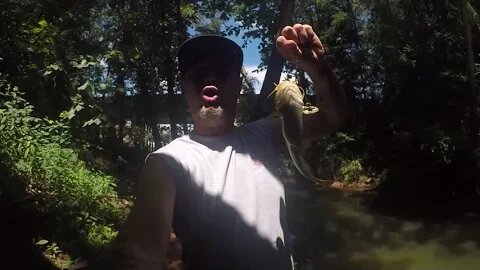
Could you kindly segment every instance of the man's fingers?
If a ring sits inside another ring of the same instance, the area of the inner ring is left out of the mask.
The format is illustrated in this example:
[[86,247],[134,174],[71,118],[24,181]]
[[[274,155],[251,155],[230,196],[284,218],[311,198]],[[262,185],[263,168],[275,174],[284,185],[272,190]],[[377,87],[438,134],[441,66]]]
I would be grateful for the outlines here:
[[319,57],[320,57],[325,54],[325,49],[319,38],[315,35],[315,39],[314,37],[312,44],[312,49],[315,54]]
[[292,40],[296,43],[298,44],[298,42],[299,42],[297,33],[294,29],[294,28],[290,26],[287,26],[283,28],[281,34],[283,36],[288,40]]
[[297,60],[301,56],[301,52],[297,45],[295,41],[287,39],[284,35],[277,37],[276,44],[277,48],[280,53],[284,57],[289,60]]
[[313,29],[310,25],[304,25],[304,28],[306,32],[307,36],[309,40],[314,40],[316,35]]
[[293,27],[296,33],[297,33],[298,39],[300,44],[304,44],[309,42],[309,41],[306,29],[305,29],[304,25],[300,24],[295,24]]
[[319,47],[315,47],[314,46],[313,51],[316,55],[319,58],[323,57],[325,54],[325,53],[324,49],[318,48]]
[[325,56],[325,50],[323,45],[311,26],[307,24],[296,24],[292,26],[287,26],[282,29],[281,34],[276,41],[276,45],[278,50],[282,56],[291,61],[297,65],[306,62],[303,64],[312,63],[311,60],[316,61]]
[[315,54],[320,57],[325,54],[325,50],[323,45],[321,41],[316,34],[313,29],[310,25],[304,25],[305,28],[308,36],[310,38],[308,39],[312,41],[312,48]]

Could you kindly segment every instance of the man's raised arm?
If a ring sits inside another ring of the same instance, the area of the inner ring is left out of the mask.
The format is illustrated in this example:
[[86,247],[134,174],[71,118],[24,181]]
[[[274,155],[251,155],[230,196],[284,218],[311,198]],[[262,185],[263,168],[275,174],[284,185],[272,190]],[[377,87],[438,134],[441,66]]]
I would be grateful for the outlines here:
[[317,106],[321,110],[313,117],[304,117],[304,128],[303,130],[304,138],[310,141],[315,140],[326,134],[333,132],[341,126],[345,121],[348,115],[348,109],[345,95],[339,84],[335,75],[326,61],[325,54],[325,50],[319,38],[315,33],[310,25],[295,24],[294,26],[286,26],[282,31],[276,42],[277,48],[280,54],[299,68],[303,69],[309,75],[313,82],[316,91],[317,101]]

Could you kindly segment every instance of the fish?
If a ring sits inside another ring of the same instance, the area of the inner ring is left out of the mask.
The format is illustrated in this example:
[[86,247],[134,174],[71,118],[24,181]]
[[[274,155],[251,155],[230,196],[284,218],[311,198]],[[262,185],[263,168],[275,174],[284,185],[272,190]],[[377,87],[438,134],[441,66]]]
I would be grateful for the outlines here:
[[331,181],[321,179],[315,176],[311,167],[306,161],[304,156],[309,146],[309,142],[304,139],[303,128],[303,120],[305,115],[313,117],[320,112],[319,108],[307,103],[306,105],[304,102],[304,93],[303,91],[296,82],[288,81],[281,81],[274,89],[271,94],[275,94],[275,109],[280,116],[282,124],[282,134],[286,144],[290,156],[296,168],[302,176],[316,184],[331,183]]

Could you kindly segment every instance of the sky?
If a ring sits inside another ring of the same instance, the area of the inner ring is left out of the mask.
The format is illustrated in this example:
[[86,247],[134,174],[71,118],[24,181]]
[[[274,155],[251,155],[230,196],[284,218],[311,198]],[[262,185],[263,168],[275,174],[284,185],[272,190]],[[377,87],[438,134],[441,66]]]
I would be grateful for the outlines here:
[[[257,72],[258,65],[261,63],[259,49],[258,47],[260,43],[260,39],[253,39],[249,42],[248,42],[246,47],[242,48],[244,56],[244,64],[245,68],[249,75],[254,77],[257,81],[254,86],[255,86],[255,92],[259,93],[263,83],[266,72],[266,69]],[[232,36],[226,36],[235,42],[240,46],[243,44],[243,40],[240,34],[240,37]],[[282,72],[281,76],[280,81],[285,80],[286,74]]]
[[[261,87],[265,76],[266,70],[254,72],[258,67],[260,63],[260,55],[258,47],[260,42],[260,39],[252,39],[245,48],[242,48],[244,56],[244,65],[247,72],[252,76],[256,78],[255,89],[255,93],[259,93]],[[227,36],[232,40],[240,46],[243,44],[243,40],[239,37],[233,36]]]

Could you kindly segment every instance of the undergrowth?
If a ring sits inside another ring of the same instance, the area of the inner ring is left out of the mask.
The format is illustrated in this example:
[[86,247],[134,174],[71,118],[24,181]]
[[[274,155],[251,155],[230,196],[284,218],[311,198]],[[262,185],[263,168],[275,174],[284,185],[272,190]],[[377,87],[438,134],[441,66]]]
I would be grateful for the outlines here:
[[4,204],[28,201],[28,206],[34,209],[39,215],[48,218],[48,225],[39,231],[34,240],[48,258],[55,261],[58,257],[57,266],[65,267],[71,263],[71,256],[65,255],[65,251],[71,252],[74,256],[94,256],[116,236],[118,227],[123,222],[131,202],[119,198],[115,190],[116,185],[114,178],[99,171],[92,171],[79,157],[79,152],[74,146],[66,123],[57,120],[35,117],[33,107],[23,97],[18,88],[7,85],[4,81],[0,81],[0,144],[0,201]]

